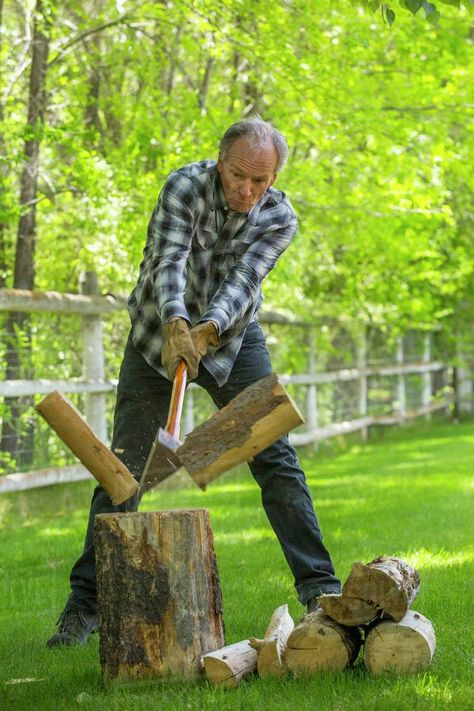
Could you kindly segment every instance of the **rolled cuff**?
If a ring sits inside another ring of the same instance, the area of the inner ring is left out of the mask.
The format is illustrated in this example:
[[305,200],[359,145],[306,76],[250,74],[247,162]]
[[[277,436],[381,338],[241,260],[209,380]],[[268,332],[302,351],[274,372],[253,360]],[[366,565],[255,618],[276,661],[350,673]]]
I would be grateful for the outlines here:
[[216,324],[217,330],[219,336],[229,327],[230,319],[229,315],[223,309],[217,308],[211,308],[204,313],[200,320],[203,321],[212,321]]

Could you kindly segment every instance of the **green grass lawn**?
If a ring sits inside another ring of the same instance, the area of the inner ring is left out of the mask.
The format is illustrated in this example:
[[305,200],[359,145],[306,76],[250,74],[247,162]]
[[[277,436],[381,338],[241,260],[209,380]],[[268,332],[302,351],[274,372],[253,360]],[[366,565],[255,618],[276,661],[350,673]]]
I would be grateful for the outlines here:
[[[398,555],[416,567],[421,577],[421,591],[413,607],[433,621],[437,638],[437,650],[429,672],[412,676],[370,676],[360,663],[344,673],[274,680],[249,679],[234,690],[213,689],[204,681],[194,684],[166,681],[108,688],[102,685],[97,635],[84,648],[47,649],[45,645],[68,593],[68,571],[81,549],[93,483],[89,481],[0,497],[1,574],[0,651],[0,711],[31,709],[57,710],[208,709],[310,709],[314,711],[357,709],[449,709],[456,711],[474,709],[474,587],[473,502],[474,427],[472,421],[456,425],[440,422],[378,432],[368,444],[335,442],[314,454],[306,450],[301,455],[326,542],[340,576],[345,579],[353,561],[368,561],[381,554]],[[295,620],[305,612],[296,599],[289,571],[260,504],[259,492],[246,468],[223,476],[203,493],[195,487],[149,494],[141,509],[204,507],[210,510],[223,594],[227,644],[263,634],[274,608],[287,602]]]

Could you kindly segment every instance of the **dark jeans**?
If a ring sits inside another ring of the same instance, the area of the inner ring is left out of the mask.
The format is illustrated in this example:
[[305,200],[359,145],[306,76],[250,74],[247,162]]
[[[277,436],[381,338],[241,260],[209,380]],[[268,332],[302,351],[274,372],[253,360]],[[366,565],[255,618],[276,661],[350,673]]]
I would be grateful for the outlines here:
[[[254,477],[261,489],[263,506],[295,579],[295,585],[300,602],[304,604],[312,597],[323,592],[340,592],[340,581],[335,576],[330,556],[323,544],[320,530],[304,475],[299,465],[295,450],[285,436],[255,457],[249,466]],[[172,385],[169,381],[148,365],[128,339],[120,372],[115,410],[112,449],[137,479],[141,476],[151,445],[159,427],[165,427]],[[253,322],[247,329],[242,346],[227,383],[220,388],[202,364],[196,382],[208,392],[219,409],[245,388],[273,371],[261,327]],[[92,540],[94,516],[99,513],[137,510],[138,499],[132,499],[117,507],[113,506],[107,494],[101,487],[97,487],[93,495],[83,553],[72,569],[70,579],[72,591],[67,605],[80,607],[90,612],[96,612],[95,556]]]

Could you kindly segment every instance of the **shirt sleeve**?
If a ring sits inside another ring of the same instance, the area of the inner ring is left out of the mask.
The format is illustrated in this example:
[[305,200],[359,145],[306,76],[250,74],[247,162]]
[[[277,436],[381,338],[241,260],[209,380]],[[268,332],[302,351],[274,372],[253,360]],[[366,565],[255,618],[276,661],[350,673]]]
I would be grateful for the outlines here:
[[187,259],[192,246],[193,216],[188,206],[193,194],[193,186],[188,177],[171,175],[162,190],[148,227],[148,237],[152,252],[152,263],[151,267],[154,299],[162,324],[176,317],[191,321],[184,298],[187,274]]
[[252,244],[238,260],[229,273],[219,286],[201,320],[212,320],[217,324],[219,335],[237,323],[257,300],[262,281],[275,266],[279,258],[291,242],[295,234],[297,227],[296,221],[292,221],[285,227],[267,231]]

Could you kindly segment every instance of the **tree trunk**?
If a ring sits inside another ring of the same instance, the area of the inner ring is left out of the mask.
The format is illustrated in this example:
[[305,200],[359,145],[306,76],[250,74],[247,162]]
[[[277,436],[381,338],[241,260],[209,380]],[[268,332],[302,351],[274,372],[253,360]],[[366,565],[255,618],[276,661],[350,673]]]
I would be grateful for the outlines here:
[[[84,109],[84,123],[87,130],[88,128],[88,142],[94,141],[95,144],[100,143],[102,132],[102,125],[99,112],[99,104],[101,89],[102,74],[101,65],[101,59],[103,55],[102,48],[102,32],[96,32],[83,41],[84,47],[89,59],[87,69],[87,77],[86,81],[87,89],[87,94]],[[95,0],[92,6],[93,20],[98,23],[100,18],[103,14],[104,8],[104,4],[103,0]]]
[[253,648],[257,650],[257,668],[259,676],[263,677],[267,676],[280,677],[284,675],[287,671],[284,665],[284,656],[289,636],[294,628],[294,623],[288,611],[288,605],[286,604],[277,608],[272,615],[270,622],[263,639],[250,638],[250,643]]
[[295,674],[309,674],[321,671],[341,671],[353,664],[357,657],[361,643],[360,634],[357,628],[348,628],[341,626],[321,612],[317,611],[308,614],[300,620],[289,637],[285,657],[285,664],[288,669]]
[[35,15],[32,42],[32,53],[29,85],[28,114],[27,120],[28,128],[27,137],[25,141],[25,163],[21,174],[20,193],[20,204],[22,211],[18,227],[14,274],[14,288],[33,290],[34,284],[34,258],[36,235],[36,201],[39,165],[40,133],[43,125],[46,100],[45,82],[46,78],[46,68],[49,49],[48,26],[48,21],[43,12],[42,0],[36,0]]
[[257,652],[250,644],[248,640],[246,640],[227,646],[203,656],[202,661],[208,679],[212,684],[232,688],[236,687],[244,676],[255,673],[257,666]]
[[[7,226],[4,216],[7,211],[7,197],[8,193],[7,188],[8,160],[0,161],[0,289],[6,286],[7,265],[6,250],[6,236]],[[5,140],[2,131],[2,125],[4,117],[4,106],[0,99],[0,155],[5,156]],[[3,16],[3,0],[0,0],[0,56],[3,56],[2,48],[3,30],[2,26]],[[3,92],[3,81],[0,81],[0,91]]]
[[[37,0],[34,13],[34,23],[31,47],[31,65],[29,81],[28,111],[25,147],[25,160],[20,181],[20,202],[21,214],[18,226],[14,271],[13,288],[32,290],[34,286],[34,259],[36,235],[36,202],[39,165],[40,134],[43,126],[43,117],[46,100],[45,88],[46,66],[49,48],[48,27],[49,20],[43,10],[42,0]],[[31,334],[28,314],[11,312],[7,318],[5,327],[10,348],[6,352],[5,379],[15,379],[21,377],[33,378],[31,362]],[[19,464],[30,464],[33,456],[33,432],[32,419],[28,422],[26,434],[21,433],[21,414],[32,405],[31,397],[21,401],[13,398],[5,400],[6,411],[3,423],[1,449],[9,454]]]
[[435,633],[432,623],[425,617],[419,613],[409,610],[400,621],[382,621],[374,625],[366,637],[364,653],[364,664],[370,672],[377,674],[387,671],[393,671],[401,673],[414,673],[426,671],[430,664],[436,648]]
[[119,514],[103,514],[96,516],[94,536],[96,554],[99,615],[100,651],[103,678],[107,681],[155,678],[167,675],[184,678],[197,678],[202,672],[200,660],[203,654],[221,648],[224,643],[220,586],[208,513],[205,509]]
[[416,597],[420,586],[420,580],[417,572],[403,560],[395,557],[380,557],[365,565],[358,562],[353,564],[350,574],[343,586],[342,595],[334,595],[320,596],[319,601],[324,612],[341,624],[350,626],[355,625],[366,624],[375,618],[385,616],[397,621],[401,620]]

